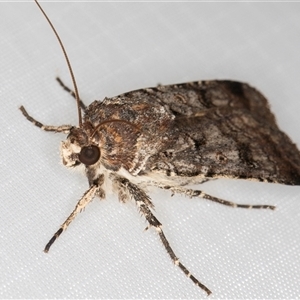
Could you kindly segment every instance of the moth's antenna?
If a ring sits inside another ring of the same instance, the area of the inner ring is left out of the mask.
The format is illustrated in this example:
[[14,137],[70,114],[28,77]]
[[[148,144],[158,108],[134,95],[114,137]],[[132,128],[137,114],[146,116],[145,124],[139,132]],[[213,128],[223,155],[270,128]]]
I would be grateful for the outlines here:
[[77,103],[78,114],[79,122],[79,127],[82,127],[82,117],[80,105],[80,101],[79,94],[77,86],[71,65],[67,54],[63,44],[56,30],[48,17],[40,5],[37,0],[35,0],[36,3],[48,22],[57,38],[58,41],[61,47],[67,63],[68,67],[72,80],[74,88],[75,95]]

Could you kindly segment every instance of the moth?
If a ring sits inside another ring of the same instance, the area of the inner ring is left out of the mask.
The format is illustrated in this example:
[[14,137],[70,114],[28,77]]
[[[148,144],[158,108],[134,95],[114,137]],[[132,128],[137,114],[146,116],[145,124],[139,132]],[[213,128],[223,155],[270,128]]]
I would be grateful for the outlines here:
[[19,107],[23,114],[31,123],[45,131],[65,133],[68,137],[61,144],[61,156],[63,164],[69,168],[84,167],[89,186],[70,215],[50,240],[43,251],[48,252],[53,243],[70,224],[79,212],[96,197],[103,199],[107,195],[104,186],[111,186],[121,202],[134,201],[140,212],[145,218],[148,224],[147,228],[154,227],[168,254],[172,260],[192,281],[209,295],[212,291],[202,283],[181,263],[169,243],[162,229],[162,225],[153,212],[154,205],[145,190],[149,185],[192,197],[199,197],[232,207],[264,209],[276,209],[271,205],[251,205],[239,204],[209,195],[202,191],[188,188],[188,184],[199,184],[209,180],[221,178],[231,178],[252,180],[289,185],[300,185],[300,152],[288,136],[279,129],[266,99],[259,91],[245,83],[225,80],[202,81],[135,90],[112,98],[106,98],[102,101],[95,101],[87,106],[80,100],[73,72],[63,45],[55,29],[40,5],[35,0],[56,35],[64,53],[74,85],[74,92],[57,79],[61,86],[75,97],[77,102],[79,119],[79,126],[66,125],[56,126],[44,125],[29,115],[23,106]]

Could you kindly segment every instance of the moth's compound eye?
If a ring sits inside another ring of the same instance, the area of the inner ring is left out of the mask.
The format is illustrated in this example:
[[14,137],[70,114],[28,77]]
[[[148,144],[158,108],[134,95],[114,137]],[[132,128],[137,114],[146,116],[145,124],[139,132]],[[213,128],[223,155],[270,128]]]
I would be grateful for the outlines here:
[[100,157],[100,151],[98,147],[93,145],[85,147],[83,147],[80,152],[79,157],[80,162],[86,165],[92,165],[98,161]]

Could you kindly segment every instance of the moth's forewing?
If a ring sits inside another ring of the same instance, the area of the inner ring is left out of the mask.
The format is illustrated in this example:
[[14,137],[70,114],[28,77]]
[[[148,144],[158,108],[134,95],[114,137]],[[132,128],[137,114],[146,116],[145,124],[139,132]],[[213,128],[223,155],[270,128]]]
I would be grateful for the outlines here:
[[[244,83],[229,81],[203,81],[190,83],[165,86],[134,91],[109,99],[101,103],[97,102],[88,108],[85,119],[97,124],[100,120],[112,118],[120,118],[134,124],[139,130],[135,140],[131,134],[124,134],[122,138],[126,151],[130,148],[132,152],[123,155],[123,166],[129,165],[126,157],[135,156],[127,170],[135,175],[155,172],[163,172],[168,176],[190,177],[209,178],[219,178],[223,177],[249,179],[293,185],[300,185],[300,155],[299,151],[286,134],[279,129],[265,97],[255,89]],[[125,139],[132,139],[127,144]]]

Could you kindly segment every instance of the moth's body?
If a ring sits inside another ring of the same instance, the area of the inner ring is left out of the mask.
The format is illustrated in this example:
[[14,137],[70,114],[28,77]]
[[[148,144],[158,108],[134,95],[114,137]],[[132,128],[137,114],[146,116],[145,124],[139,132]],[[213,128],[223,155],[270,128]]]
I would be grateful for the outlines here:
[[[80,162],[78,156],[82,147],[94,145],[100,148],[100,158],[96,163],[87,167],[90,173],[99,173],[100,166],[109,171],[119,173],[137,183],[144,181],[154,181],[157,186],[162,180],[167,185],[197,183],[213,178],[238,178],[287,184],[300,184],[300,156],[297,148],[284,133],[280,131],[270,110],[267,101],[258,91],[246,84],[232,81],[207,81],[153,88],[134,91],[115,97],[93,102],[85,111],[83,129],[73,127],[66,142],[62,143],[62,158],[66,166],[77,166]],[[90,183],[96,175],[89,178]]]
[[[174,193],[181,193],[194,197],[200,197],[233,207],[250,208],[264,208],[275,209],[273,205],[254,205],[238,204],[208,195],[201,191],[184,188],[189,183],[200,183],[207,180],[219,178],[237,178],[279,183],[291,185],[300,185],[300,154],[297,148],[279,128],[265,98],[255,89],[244,83],[229,81],[207,81],[165,86],[134,91],[112,98],[94,102],[87,107],[80,100],[74,75],[64,47],[53,25],[36,0],[35,0],[54,32],[61,46],[67,62],[74,87],[74,93],[59,80],[60,84],[77,99],[79,127],[69,125],[53,126],[44,125],[30,116],[23,106],[19,107],[28,120],[45,131],[62,132],[68,134],[67,140],[61,144],[61,153],[63,164],[70,168],[84,165],[89,187],[78,202],[73,211],[47,244],[44,251],[48,252],[52,244],[94,197],[105,198],[107,189],[114,190],[121,201],[133,200],[148,223],[148,227],[154,227],[171,259],[192,281],[209,295],[211,291],[194,276],[189,271],[176,256],[162,230],[162,225],[151,211],[154,207],[145,189],[150,185],[171,190]],[[80,106],[84,111],[83,121]]]

